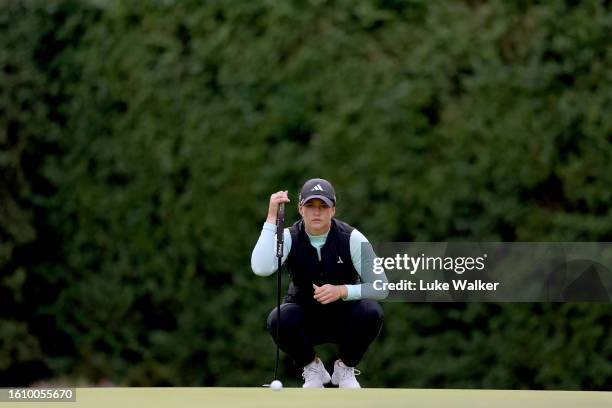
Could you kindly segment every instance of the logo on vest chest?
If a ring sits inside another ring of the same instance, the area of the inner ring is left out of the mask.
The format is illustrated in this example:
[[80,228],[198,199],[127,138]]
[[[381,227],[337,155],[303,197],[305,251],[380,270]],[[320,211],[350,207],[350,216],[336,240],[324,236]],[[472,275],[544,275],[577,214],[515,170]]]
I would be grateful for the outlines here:
[[342,259],[339,255],[338,258],[337,263],[340,264],[344,263],[342,260]]

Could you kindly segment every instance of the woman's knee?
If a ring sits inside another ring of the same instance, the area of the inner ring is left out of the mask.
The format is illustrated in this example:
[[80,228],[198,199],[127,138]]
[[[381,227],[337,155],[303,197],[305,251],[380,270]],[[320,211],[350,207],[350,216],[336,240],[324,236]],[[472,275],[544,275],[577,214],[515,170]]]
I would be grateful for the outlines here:
[[[303,313],[300,306],[296,304],[290,303],[286,303],[281,305],[280,316],[280,328],[295,326],[299,325],[303,317]],[[270,313],[267,319],[267,327],[270,332],[276,329],[278,321],[278,315],[277,308],[274,308]]]
[[379,303],[373,300],[369,299],[365,299],[361,301],[359,313],[360,318],[372,325],[378,326],[382,325],[384,318],[384,312],[382,308]]

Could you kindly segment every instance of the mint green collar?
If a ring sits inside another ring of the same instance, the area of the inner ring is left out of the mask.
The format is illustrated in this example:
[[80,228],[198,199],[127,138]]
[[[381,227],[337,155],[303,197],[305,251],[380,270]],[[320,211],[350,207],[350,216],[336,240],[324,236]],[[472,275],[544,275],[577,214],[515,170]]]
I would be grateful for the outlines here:
[[313,235],[309,234],[305,231],[307,235],[312,246],[313,246],[318,249],[319,249],[324,245],[329,234],[329,229],[325,234],[319,235]]

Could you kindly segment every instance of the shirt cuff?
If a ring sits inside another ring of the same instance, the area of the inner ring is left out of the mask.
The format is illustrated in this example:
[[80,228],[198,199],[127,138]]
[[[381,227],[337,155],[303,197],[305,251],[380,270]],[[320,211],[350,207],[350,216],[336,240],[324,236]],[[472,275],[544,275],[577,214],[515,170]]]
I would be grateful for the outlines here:
[[347,289],[347,297],[343,300],[347,301],[352,300],[357,300],[361,299],[361,284],[358,284],[354,285],[345,285]]

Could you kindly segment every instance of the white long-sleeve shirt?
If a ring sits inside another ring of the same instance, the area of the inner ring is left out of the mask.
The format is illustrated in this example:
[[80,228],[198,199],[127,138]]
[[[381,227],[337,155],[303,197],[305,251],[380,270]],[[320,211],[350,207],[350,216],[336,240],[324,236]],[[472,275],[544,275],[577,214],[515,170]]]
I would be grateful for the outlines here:
[[[347,297],[343,300],[356,300],[362,298],[362,292],[367,293],[369,298],[380,299],[386,297],[388,291],[376,291],[372,289],[374,279],[373,273],[362,273],[362,243],[370,244],[366,237],[357,229],[353,229],[350,236],[350,247],[351,259],[355,269],[361,277],[362,283],[358,284],[346,284],[347,292]],[[251,267],[254,273],[259,276],[268,276],[273,274],[277,270],[276,243],[276,225],[265,221],[260,236],[253,250],[251,260]],[[321,257],[321,250],[327,239],[328,233],[319,236],[307,234],[311,244],[317,251],[320,261]],[[285,227],[284,232],[284,242],[282,262],[284,264],[290,251],[292,242],[291,235],[289,229]],[[387,283],[386,275],[382,274],[376,277]],[[362,291],[362,289],[369,289],[366,291]]]

